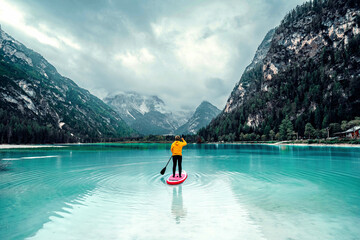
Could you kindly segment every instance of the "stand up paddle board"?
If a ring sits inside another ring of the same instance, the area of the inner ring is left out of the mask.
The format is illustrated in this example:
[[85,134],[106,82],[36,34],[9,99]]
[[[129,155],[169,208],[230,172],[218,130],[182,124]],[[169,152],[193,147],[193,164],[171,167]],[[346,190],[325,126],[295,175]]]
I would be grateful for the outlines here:
[[180,178],[178,173],[177,171],[174,178],[173,175],[172,173],[167,180],[166,179],[167,184],[173,185],[180,184],[185,181],[187,177],[187,173],[183,170]]

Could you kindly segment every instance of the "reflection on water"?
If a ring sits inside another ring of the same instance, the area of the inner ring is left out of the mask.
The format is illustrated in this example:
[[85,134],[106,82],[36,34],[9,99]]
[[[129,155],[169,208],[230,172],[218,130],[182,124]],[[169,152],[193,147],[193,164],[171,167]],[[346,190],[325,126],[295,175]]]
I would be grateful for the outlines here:
[[174,216],[175,220],[177,224],[180,224],[180,220],[185,218],[188,210],[184,209],[183,202],[182,191],[182,187],[181,185],[173,188],[173,194],[171,211]]

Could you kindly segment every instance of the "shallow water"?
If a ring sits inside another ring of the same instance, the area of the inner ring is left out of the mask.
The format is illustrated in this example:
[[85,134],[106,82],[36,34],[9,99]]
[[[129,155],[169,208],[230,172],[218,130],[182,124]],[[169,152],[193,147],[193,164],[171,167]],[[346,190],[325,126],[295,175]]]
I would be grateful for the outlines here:
[[0,158],[11,164],[6,171],[0,171],[0,239],[159,239],[172,238],[197,239],[360,239],[360,148],[268,146],[261,145],[189,145],[184,148],[183,167],[189,174],[188,178],[181,186],[168,186],[164,180],[171,174],[172,163],[170,163],[164,176],[158,174],[171,155],[168,144],[98,144],[94,145],[73,145],[62,148],[40,149],[0,150]]

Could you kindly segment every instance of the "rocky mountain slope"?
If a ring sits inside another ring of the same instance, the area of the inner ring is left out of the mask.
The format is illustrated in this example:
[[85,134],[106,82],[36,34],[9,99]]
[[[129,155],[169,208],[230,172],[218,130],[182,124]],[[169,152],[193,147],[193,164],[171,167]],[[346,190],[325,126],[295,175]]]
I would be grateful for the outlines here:
[[204,101],[196,108],[195,112],[187,122],[176,130],[177,135],[178,134],[196,134],[199,129],[209,124],[211,120],[217,116],[221,111],[216,107],[210,103],[206,101]]
[[146,135],[152,134],[155,135],[178,134],[194,134],[202,127],[206,126],[212,119],[222,112],[210,103],[205,101],[199,105],[195,112],[186,111],[178,112],[170,111],[162,99],[156,96],[145,96],[135,92],[126,92],[107,96],[104,100],[111,107],[125,120],[127,124],[140,133]]
[[[354,119],[360,108],[360,53],[360,12],[359,1],[351,0],[317,0],[309,2],[297,7],[284,18],[273,34],[266,55],[260,54],[263,58],[252,63],[245,71],[230,96],[223,111],[206,129],[202,129],[201,134],[206,140],[245,140],[268,139],[273,138],[274,133],[279,133],[279,139],[288,139],[296,136],[304,136],[305,126],[308,122],[320,132],[333,124],[338,124],[342,121]],[[283,136],[285,123],[289,126],[288,133]],[[267,46],[257,51],[266,52]],[[245,139],[245,135],[252,136]],[[269,33],[266,38],[270,37]]]
[[51,64],[39,54],[27,48],[22,44],[11,37],[0,28],[0,142],[19,143],[66,142],[71,141],[98,141],[110,138],[116,138],[128,136],[133,132],[115,111],[88,91],[77,86],[71,79],[61,76]]
[[189,116],[189,112],[172,112],[168,110],[163,100],[156,96],[147,96],[141,95],[135,92],[127,92],[123,93],[108,96],[103,100],[116,111],[126,122],[130,126],[142,134],[171,134],[175,132],[177,128],[184,124],[187,120]]
[[236,85],[233,90],[227,102],[224,110],[226,113],[230,112],[234,109],[236,109],[239,105],[243,103],[242,98],[245,94],[246,90],[252,82],[255,73],[258,72],[258,68],[262,65],[265,58],[270,48],[274,33],[275,33],[275,29],[273,29],[268,32],[263,40],[259,46],[251,63],[245,69],[240,81]]

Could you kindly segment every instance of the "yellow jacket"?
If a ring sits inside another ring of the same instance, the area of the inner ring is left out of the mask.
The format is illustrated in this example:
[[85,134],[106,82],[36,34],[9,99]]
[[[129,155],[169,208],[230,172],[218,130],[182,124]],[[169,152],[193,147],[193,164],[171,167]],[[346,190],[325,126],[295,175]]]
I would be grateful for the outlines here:
[[182,138],[183,142],[177,141],[173,142],[171,146],[171,151],[173,156],[176,155],[182,155],[182,147],[186,145],[187,145],[186,141],[183,139]]

